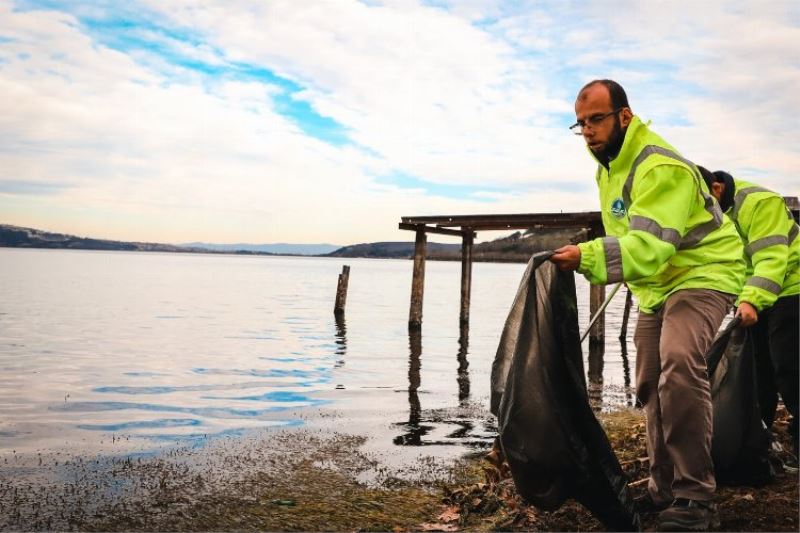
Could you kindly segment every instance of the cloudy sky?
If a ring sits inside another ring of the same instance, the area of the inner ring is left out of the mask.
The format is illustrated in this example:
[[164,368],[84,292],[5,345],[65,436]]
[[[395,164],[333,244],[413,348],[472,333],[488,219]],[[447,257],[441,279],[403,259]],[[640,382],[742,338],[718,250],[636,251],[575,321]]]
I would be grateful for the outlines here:
[[633,110],[687,157],[712,169],[725,169],[787,195],[800,195],[800,3],[794,1],[564,1],[262,0],[0,1],[0,222],[101,238],[156,241],[351,243],[412,238],[396,228],[401,215],[582,211],[599,209],[592,163],[580,138],[570,134],[575,93],[585,82],[602,76],[616,79],[627,89]]

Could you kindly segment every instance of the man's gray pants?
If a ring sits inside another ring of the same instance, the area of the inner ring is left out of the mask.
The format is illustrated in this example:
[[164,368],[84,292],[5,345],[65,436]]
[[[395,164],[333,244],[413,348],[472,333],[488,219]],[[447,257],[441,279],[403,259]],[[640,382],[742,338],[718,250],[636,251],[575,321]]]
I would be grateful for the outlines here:
[[686,289],[677,291],[668,297],[664,305],[655,313],[640,312],[634,338],[636,349],[636,393],[646,415],[647,447],[651,475],[648,488],[653,501],[659,504],[669,504],[675,497],[706,501],[713,499],[716,487],[711,452],[712,428],[712,403],[705,357],[724,317],[730,309],[735,297],[721,292],[705,289]]

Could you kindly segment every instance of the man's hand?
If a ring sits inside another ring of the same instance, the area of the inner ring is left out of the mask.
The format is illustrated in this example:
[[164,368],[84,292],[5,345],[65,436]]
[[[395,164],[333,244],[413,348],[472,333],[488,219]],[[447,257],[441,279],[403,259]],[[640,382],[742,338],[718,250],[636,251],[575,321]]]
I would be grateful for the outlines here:
[[580,248],[575,245],[568,245],[560,248],[556,249],[554,255],[550,259],[553,263],[557,265],[560,270],[565,271],[576,271],[580,264],[581,256]]
[[749,327],[757,323],[758,319],[757,311],[754,306],[747,302],[741,302],[736,311],[735,316],[741,318],[740,327]]

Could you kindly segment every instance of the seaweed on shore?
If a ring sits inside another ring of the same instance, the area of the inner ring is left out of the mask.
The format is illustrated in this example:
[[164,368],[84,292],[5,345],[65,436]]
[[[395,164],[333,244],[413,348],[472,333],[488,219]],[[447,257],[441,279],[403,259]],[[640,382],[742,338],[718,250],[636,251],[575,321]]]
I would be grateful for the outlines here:
[[[58,477],[50,480],[0,480],[0,530],[151,531],[448,531],[601,531],[603,526],[580,505],[570,500],[555,512],[543,512],[525,504],[517,494],[512,480],[480,453],[453,463],[421,455],[416,463],[399,471],[389,469],[361,449],[365,438],[349,435],[293,431],[242,442],[232,439],[205,450],[175,450],[169,454],[146,458],[121,458],[104,463],[86,458],[57,461]],[[723,531],[798,531],[798,475],[784,470],[773,484],[762,487],[719,487],[718,498]],[[635,492],[642,493],[648,476],[642,412],[632,409],[598,415]],[[778,441],[788,447],[786,412],[781,410],[773,429]],[[644,515],[644,528],[653,529],[656,515]]]

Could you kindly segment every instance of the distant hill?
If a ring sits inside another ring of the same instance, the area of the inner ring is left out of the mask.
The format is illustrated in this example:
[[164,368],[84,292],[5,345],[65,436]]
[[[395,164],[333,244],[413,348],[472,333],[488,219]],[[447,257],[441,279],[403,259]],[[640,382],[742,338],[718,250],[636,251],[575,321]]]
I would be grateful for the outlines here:
[[[538,229],[519,232],[484,243],[475,244],[472,251],[473,261],[492,262],[527,262],[532,254],[540,251],[554,249],[567,244],[580,242],[583,238],[580,231],[572,229]],[[345,246],[325,256],[332,257],[402,258],[413,258],[414,242],[376,242]],[[461,243],[448,244],[427,242],[426,257],[433,260],[461,260]]]
[[[191,243],[181,245],[96,239],[43,231],[31,228],[0,224],[0,247],[52,248],[69,249],[209,253],[223,253],[265,255],[311,255],[327,257],[402,258],[412,258],[414,249],[414,242],[383,242],[365,243],[341,247],[330,251],[335,246],[327,244],[264,244],[260,245]],[[473,245],[473,260],[488,262],[526,262],[533,253],[581,241],[579,233],[573,230],[538,229],[519,232],[487,242]],[[427,258],[434,260],[461,260],[461,244],[427,242]],[[321,249],[323,253],[313,253]]]
[[7,247],[46,248],[102,250],[141,251],[179,252],[204,252],[204,250],[167,244],[117,241],[80,237],[64,234],[47,232],[36,229],[0,224],[0,246]]
[[[472,251],[473,261],[484,262],[527,262],[532,254],[542,251],[555,249],[568,244],[574,244],[585,239],[583,230],[576,230],[572,228],[558,229],[539,229],[518,231],[507,236],[498,238],[492,241],[481,243],[474,245]],[[432,259],[449,260],[461,260],[460,247],[458,253],[454,254],[430,253],[428,257]]]
[[[414,242],[377,242],[373,243],[365,243],[347,246],[341,248],[325,255],[329,257],[347,257],[386,258],[408,258],[412,257],[415,245]],[[427,246],[428,258],[433,253],[456,253],[460,254],[461,244],[445,244],[428,242]]]
[[99,250],[177,252],[206,253],[225,253],[267,255],[321,255],[336,250],[339,246],[328,244],[291,244],[287,243],[267,244],[216,244],[196,242],[176,245],[155,243],[117,241],[80,237],[66,234],[54,233],[31,228],[0,224],[0,247],[57,248]]
[[231,252],[242,251],[289,255],[323,255],[340,249],[341,245],[323,244],[294,244],[290,243],[254,244],[239,243],[229,244],[222,244],[198,242],[179,244],[183,247],[198,248],[223,252]]

